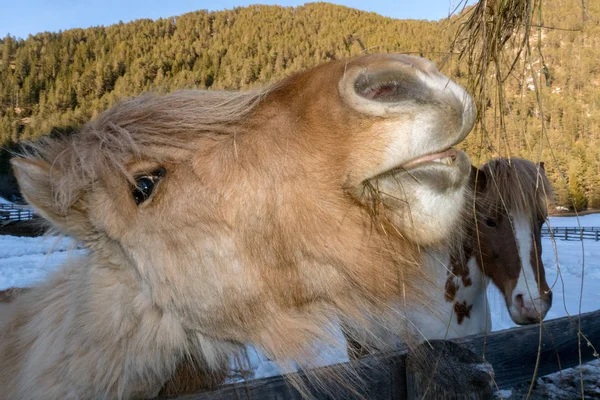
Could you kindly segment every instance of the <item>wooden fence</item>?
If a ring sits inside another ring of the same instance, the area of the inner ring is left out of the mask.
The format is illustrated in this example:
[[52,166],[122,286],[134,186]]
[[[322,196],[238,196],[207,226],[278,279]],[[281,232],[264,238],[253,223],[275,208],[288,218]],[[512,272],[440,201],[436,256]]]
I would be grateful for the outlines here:
[[600,241],[600,227],[555,227],[551,228],[542,228],[541,233],[543,237],[554,237],[554,239],[569,240],[582,240],[587,239],[591,240]]
[[[452,341],[471,351],[481,360],[485,360],[493,366],[495,384],[501,389],[508,389],[529,382],[536,377],[543,376],[599,358],[596,349],[600,349],[600,310],[570,318],[568,317],[547,321],[542,324],[516,328],[458,339]],[[340,399],[413,399],[418,398],[407,383],[411,378],[410,353],[405,347],[397,351],[377,356],[369,356],[355,362],[339,364],[323,368],[340,372],[331,376],[348,376],[347,370],[354,370],[360,378],[360,384],[351,386],[346,382],[328,382],[318,388],[313,387],[302,373],[295,374],[292,379],[307,382],[312,398],[325,400]],[[283,376],[278,376],[222,386],[216,390],[174,397],[178,400],[213,400],[236,399],[246,400],[255,399],[299,400],[303,398],[297,389],[289,383],[290,379]],[[459,398],[481,398],[470,397],[466,394]],[[436,396],[429,396],[425,398],[436,398]]]
[[15,221],[22,221],[29,220],[33,218],[35,214],[34,210],[31,207],[12,204],[0,204],[0,223],[3,223]]

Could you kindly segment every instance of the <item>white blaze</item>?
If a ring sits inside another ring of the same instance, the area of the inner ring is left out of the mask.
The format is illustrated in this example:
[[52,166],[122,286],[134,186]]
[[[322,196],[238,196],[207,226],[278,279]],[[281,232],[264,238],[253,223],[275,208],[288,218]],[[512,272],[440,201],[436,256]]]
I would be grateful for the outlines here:
[[532,232],[530,223],[528,217],[523,214],[515,214],[511,213],[512,222],[521,263],[521,268],[517,284],[512,293],[512,303],[509,312],[514,316],[520,313],[516,303],[516,299],[518,295],[522,296],[525,308],[534,308],[539,312],[543,313],[541,300],[536,277],[534,273],[534,267],[531,263],[532,239]]

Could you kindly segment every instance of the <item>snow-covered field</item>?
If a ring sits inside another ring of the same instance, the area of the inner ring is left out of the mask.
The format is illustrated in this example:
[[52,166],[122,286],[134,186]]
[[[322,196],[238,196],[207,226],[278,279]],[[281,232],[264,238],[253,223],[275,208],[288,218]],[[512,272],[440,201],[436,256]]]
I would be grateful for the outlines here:
[[84,250],[78,250],[75,243],[70,239],[65,238],[61,239],[54,237],[20,237],[0,235],[0,290],[12,287],[27,287],[46,278],[48,274],[67,261],[69,257],[73,257],[84,252]]
[[[546,318],[551,319],[600,309],[600,246],[600,242],[588,240],[582,241],[569,241],[557,240],[553,243],[550,238],[542,238],[543,258],[548,284],[554,289],[553,305]],[[13,286],[26,287],[45,278],[68,258],[81,254],[84,250],[77,249],[70,240],[50,237],[30,238],[7,236],[0,236],[0,290]],[[489,295],[492,316],[493,330],[507,329],[515,326],[508,315],[502,295],[490,284]],[[567,226],[600,227],[600,213],[579,217],[579,223],[575,217],[550,217],[549,222],[550,227]],[[255,368],[254,377],[278,374],[277,368],[263,356],[251,350],[250,359]],[[340,362],[345,360],[345,355],[338,351],[332,358],[331,362]]]

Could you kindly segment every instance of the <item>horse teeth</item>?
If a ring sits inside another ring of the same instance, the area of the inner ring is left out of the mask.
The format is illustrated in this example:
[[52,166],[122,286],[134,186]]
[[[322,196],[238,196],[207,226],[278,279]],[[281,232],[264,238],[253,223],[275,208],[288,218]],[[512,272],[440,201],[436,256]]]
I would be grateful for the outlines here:
[[443,158],[438,158],[431,161],[434,162],[441,163],[447,165],[452,165],[453,163],[452,157],[447,157]]

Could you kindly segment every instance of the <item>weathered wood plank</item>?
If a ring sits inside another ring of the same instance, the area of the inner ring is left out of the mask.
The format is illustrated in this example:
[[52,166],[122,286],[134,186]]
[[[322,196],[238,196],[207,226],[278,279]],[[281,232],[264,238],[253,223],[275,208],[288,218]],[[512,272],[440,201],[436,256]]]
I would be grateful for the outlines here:
[[406,361],[407,383],[407,400],[485,400],[493,398],[495,387],[493,380],[493,372],[490,364],[482,362],[480,357],[468,348],[450,341],[435,340],[421,345],[409,352]]
[[[368,356],[358,361],[338,364],[317,369],[308,377],[303,373],[252,380],[241,383],[226,385],[216,390],[174,397],[179,400],[223,400],[227,399],[254,400],[258,399],[273,400],[300,400],[305,398],[291,382],[295,380],[305,383],[312,399],[320,400],[357,399],[390,399],[406,400],[406,374],[405,367],[406,349],[402,348],[393,353],[375,356]],[[173,399],[173,397],[163,397],[159,400]],[[338,380],[331,380],[327,377],[334,377]]]
[[[539,325],[522,327],[459,339],[454,341],[465,346],[492,365],[495,373],[495,380],[500,388],[509,388],[530,381],[533,376],[540,343],[541,347],[537,376],[542,376],[563,369],[579,365],[578,334],[579,315],[572,319],[564,318],[544,322],[542,326],[542,338],[540,342],[540,329]],[[313,389],[310,394],[316,399],[322,400],[363,398],[368,399],[406,399],[406,374],[405,365],[407,349],[403,348],[383,355],[365,357],[351,366],[347,363],[326,367],[339,371],[334,376],[346,376],[343,371],[353,368],[363,380],[359,384],[349,377],[347,382],[338,383],[329,382],[325,389]],[[177,400],[265,399],[270,400],[281,399],[300,400],[302,396],[283,375],[224,386],[216,390],[177,397]],[[596,349],[600,350],[600,310],[581,315],[581,329]],[[587,362],[594,359],[593,351],[582,338],[581,351],[581,362]],[[353,392],[348,387],[358,390],[358,394]],[[327,373],[321,374],[324,379]],[[300,373],[300,379],[304,379]]]
[[[520,327],[491,333],[487,335],[473,336],[456,341],[465,345],[477,354],[484,357],[494,368],[496,381],[500,387],[509,388],[519,384],[531,381],[534,373],[540,339],[540,328],[538,324],[534,326]],[[543,376],[567,368],[579,365],[578,331],[579,316],[575,316],[571,322],[567,317],[548,321],[542,323],[542,336],[540,354],[537,376]],[[596,349],[600,351],[600,310],[581,315],[581,330],[588,338]],[[593,350],[582,337],[581,350],[581,362],[587,362],[594,359]]]

